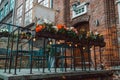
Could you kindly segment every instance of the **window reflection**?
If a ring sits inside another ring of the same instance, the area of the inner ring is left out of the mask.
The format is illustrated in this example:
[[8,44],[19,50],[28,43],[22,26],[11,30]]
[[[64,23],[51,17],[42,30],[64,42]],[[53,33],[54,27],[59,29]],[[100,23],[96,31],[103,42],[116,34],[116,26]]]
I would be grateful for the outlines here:
[[4,10],[5,16],[6,16],[9,10],[8,5],[8,3],[5,4],[5,9]]
[[26,0],[25,6],[26,4],[25,9],[25,26],[31,23],[32,21],[32,10],[33,4],[33,0]]
[[27,25],[32,22],[32,10],[28,11],[25,15],[25,25]]
[[25,9],[26,12],[32,8],[33,6],[33,0],[26,0],[25,6],[26,4],[26,11]]
[[23,6],[22,4],[17,10],[17,18],[21,17],[22,16]]
[[21,25],[22,21],[22,14],[23,10],[23,6],[22,4],[19,8],[18,6],[17,13],[17,19],[16,23],[17,25]]
[[10,0],[10,9],[11,11],[14,7],[14,0]]
[[4,16],[3,9],[3,7],[0,11],[0,19],[1,21]]

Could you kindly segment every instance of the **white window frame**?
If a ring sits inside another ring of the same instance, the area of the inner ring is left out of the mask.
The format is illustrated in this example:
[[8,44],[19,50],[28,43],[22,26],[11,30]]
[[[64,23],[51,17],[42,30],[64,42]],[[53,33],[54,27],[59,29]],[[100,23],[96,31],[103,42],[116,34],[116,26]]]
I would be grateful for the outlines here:
[[54,4],[52,2],[54,1],[50,0],[38,0],[38,2],[39,4],[49,8],[52,8],[52,4]]
[[80,13],[76,14],[76,11],[74,10],[72,10],[72,19],[82,15],[87,13],[87,6],[85,2],[79,5],[77,5],[76,10],[78,10],[84,8],[84,11]]
[[25,12],[26,12],[33,8],[33,0],[26,0],[25,5]]
[[23,5],[20,5],[17,9],[17,18],[18,18],[22,16],[23,9]]
[[32,10],[29,10],[29,11],[25,13],[25,25],[27,25],[31,23],[32,21]]

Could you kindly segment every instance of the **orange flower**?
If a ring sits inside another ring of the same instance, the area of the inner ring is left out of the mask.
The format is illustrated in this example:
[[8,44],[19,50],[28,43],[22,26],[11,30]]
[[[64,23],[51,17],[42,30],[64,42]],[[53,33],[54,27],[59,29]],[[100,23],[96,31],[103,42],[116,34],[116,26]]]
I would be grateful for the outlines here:
[[37,25],[36,28],[36,32],[38,32],[42,30],[43,26],[41,25]]
[[58,30],[65,27],[63,26],[65,25],[60,24],[57,25]]

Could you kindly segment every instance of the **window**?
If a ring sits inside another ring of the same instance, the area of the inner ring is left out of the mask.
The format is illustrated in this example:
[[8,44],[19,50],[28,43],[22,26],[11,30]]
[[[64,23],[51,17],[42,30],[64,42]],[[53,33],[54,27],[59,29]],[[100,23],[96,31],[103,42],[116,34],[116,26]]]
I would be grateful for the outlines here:
[[10,0],[10,9],[11,11],[14,7],[15,0],[14,2],[14,0]]
[[8,3],[6,3],[5,6],[4,12],[5,16],[6,16],[9,10]]
[[22,3],[23,5],[23,0],[17,0],[16,4],[18,5],[16,5],[17,7],[20,6]]
[[22,23],[22,17],[18,18],[16,21],[16,25],[19,25],[19,27]]
[[44,6],[47,7],[52,8],[53,6],[53,0],[38,0],[38,4],[39,3]]
[[25,11],[26,12],[32,8],[33,6],[33,0],[26,0],[26,4],[25,2],[26,6]]
[[22,4],[17,10],[17,18],[21,17],[22,16],[23,6]]
[[72,11],[73,15],[72,13],[72,18],[74,18],[84,14],[87,13],[87,5],[84,3],[81,4],[76,6],[74,10]]
[[0,0],[0,5],[2,1],[3,0]]
[[32,10],[31,10],[25,14],[25,25],[27,25],[31,23],[32,21]]
[[[8,29],[9,32],[13,32],[12,31],[13,26],[8,25],[7,29]],[[11,24],[12,24],[12,21],[8,22]]]
[[4,16],[3,9],[3,7],[0,11],[0,19],[1,21]]
[[16,25],[19,25],[19,27],[22,23],[22,15],[23,9],[23,5],[22,5],[18,7],[17,10],[17,16]]
[[25,15],[25,26],[31,23],[32,21],[32,10],[33,4],[33,0],[26,0]]

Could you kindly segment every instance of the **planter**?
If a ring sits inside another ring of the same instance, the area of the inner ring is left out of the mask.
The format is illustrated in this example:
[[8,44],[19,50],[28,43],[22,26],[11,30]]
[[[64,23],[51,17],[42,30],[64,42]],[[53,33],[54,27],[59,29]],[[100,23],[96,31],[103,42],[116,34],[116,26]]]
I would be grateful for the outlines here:
[[105,42],[102,41],[97,38],[98,39],[94,39],[90,37],[86,38],[86,36],[81,36],[77,37],[79,36],[73,36],[75,37],[62,33],[58,33],[43,31],[39,32],[36,32],[36,37],[38,38],[42,37],[46,38],[50,38],[58,40],[65,40],[67,42],[71,42],[75,44],[85,45],[94,46],[92,45],[97,46],[104,47],[105,46]]
[[36,32],[36,37],[39,38],[39,37],[50,38],[61,40],[65,40],[66,38],[66,36],[61,34],[56,34],[58,33],[54,34],[56,33],[46,32],[38,32],[37,34]]

